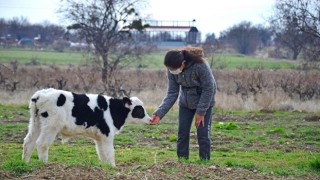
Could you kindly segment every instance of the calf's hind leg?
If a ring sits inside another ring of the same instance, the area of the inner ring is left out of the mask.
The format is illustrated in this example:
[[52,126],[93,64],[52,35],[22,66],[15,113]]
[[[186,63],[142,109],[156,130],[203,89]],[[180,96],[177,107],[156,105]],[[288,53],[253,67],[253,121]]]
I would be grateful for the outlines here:
[[39,159],[40,160],[46,163],[47,161],[48,163],[48,155],[49,147],[54,141],[59,131],[55,129],[51,129],[45,128],[44,129],[43,128],[39,137],[36,142],[37,149],[38,153]]
[[29,126],[28,133],[24,139],[23,147],[23,151],[22,158],[25,162],[29,162],[32,152],[35,147],[36,141],[38,138],[40,133],[40,129],[39,127],[35,125],[30,123]]

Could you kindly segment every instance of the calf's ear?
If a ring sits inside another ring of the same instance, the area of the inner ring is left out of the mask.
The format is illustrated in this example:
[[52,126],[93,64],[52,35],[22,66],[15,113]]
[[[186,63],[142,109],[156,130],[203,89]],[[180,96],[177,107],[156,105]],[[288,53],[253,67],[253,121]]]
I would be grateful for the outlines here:
[[132,103],[130,99],[130,98],[127,97],[123,97],[123,102],[124,106],[128,106],[132,105]]

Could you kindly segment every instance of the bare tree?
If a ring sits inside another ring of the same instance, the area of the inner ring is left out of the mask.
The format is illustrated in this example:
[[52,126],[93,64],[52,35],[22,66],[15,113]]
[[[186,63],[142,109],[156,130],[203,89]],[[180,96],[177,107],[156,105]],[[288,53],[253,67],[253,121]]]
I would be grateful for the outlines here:
[[8,26],[8,31],[14,34],[16,39],[20,40],[20,39],[25,37],[29,37],[31,29],[30,31],[30,29],[31,25],[29,21],[26,17],[20,16],[22,17],[15,17],[8,21],[9,28]]
[[215,34],[213,33],[209,34],[206,34],[206,38],[204,44],[203,42],[202,47],[204,50],[204,54],[209,57],[209,56],[213,56],[218,49],[218,40],[216,38]]
[[279,23],[280,22],[273,21],[273,26],[272,24],[274,35],[275,33],[275,43],[281,47],[285,47],[286,48],[291,52],[292,52],[292,56],[291,58],[296,61],[298,57],[301,52],[308,42],[307,40],[310,36],[309,35],[305,33],[300,31],[296,26],[292,25],[292,22],[285,22],[285,23],[284,27],[280,28],[283,24],[280,25],[275,23]]
[[85,40],[86,43],[93,46],[93,53],[96,55],[97,59],[102,61],[101,66],[102,79],[104,83],[110,84],[112,79],[112,75],[122,61],[134,58],[135,53],[134,50],[134,40],[130,35],[130,30],[137,30],[141,31],[144,27],[141,20],[138,19],[137,7],[141,4],[142,1],[136,0],[88,0],[84,1],[70,0],[65,0],[65,4],[61,7],[60,11],[71,25],[67,27],[69,31],[73,30],[77,32],[81,39]]
[[0,18],[0,36],[4,36],[8,34],[6,34],[7,32],[6,31],[7,27],[6,29],[7,24],[4,18]]
[[244,21],[239,24],[235,25],[222,33],[222,37],[220,39],[229,44],[236,49],[239,53],[248,55],[254,53],[258,46],[262,43],[259,32],[259,29],[251,24],[251,22],[248,22]]
[[277,25],[276,28],[283,30],[284,34],[286,29],[293,29],[298,32],[295,32],[305,37],[307,33],[312,38],[303,38],[305,43],[306,43],[303,47],[305,54],[310,54],[309,59],[307,56],[307,60],[317,61],[320,60],[319,56],[320,54],[320,40],[319,42],[320,36],[320,0],[277,0],[275,6],[275,11],[274,15],[270,19],[272,23]]

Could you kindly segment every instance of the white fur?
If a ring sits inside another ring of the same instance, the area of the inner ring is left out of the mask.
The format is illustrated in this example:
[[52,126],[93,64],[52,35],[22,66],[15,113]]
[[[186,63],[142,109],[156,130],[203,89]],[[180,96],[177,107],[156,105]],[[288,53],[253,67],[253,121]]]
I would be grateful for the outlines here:
[[[49,147],[54,141],[57,135],[60,134],[63,143],[67,142],[67,140],[75,136],[84,136],[93,139],[96,145],[96,150],[100,160],[103,162],[109,163],[113,166],[115,166],[115,154],[113,142],[114,141],[114,137],[119,130],[114,126],[110,111],[110,106],[104,113],[104,119],[105,119],[110,131],[108,135],[102,134],[96,126],[92,126],[86,129],[86,124],[83,126],[75,124],[76,120],[72,115],[72,109],[74,106],[72,93],[67,91],[58,90],[50,88],[38,91],[33,95],[31,99],[37,99],[36,102],[30,100],[29,106],[30,110],[30,120],[28,129],[28,133],[24,139],[23,149],[23,153],[22,157],[24,161],[29,162],[33,150],[36,146],[38,154],[40,160],[47,162],[48,160],[48,151]],[[132,109],[137,105],[143,106],[143,104],[137,97],[131,97],[132,105],[127,105],[130,111],[126,120],[125,123],[135,123],[146,124],[150,123],[150,118],[145,110],[145,117],[142,119],[132,118],[131,113]],[[97,105],[97,95],[93,94],[87,94],[90,100],[87,105],[93,110]],[[62,106],[57,106],[57,100],[61,93],[66,97],[66,103]],[[109,101],[112,97],[104,96],[109,106],[110,105]],[[45,112],[50,116],[44,117],[40,115]],[[124,127],[122,126],[120,130]]]

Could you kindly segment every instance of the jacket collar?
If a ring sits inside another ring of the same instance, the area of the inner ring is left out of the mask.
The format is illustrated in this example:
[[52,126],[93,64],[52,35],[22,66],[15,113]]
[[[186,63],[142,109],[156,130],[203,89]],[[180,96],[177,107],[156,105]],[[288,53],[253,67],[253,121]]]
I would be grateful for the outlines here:
[[190,68],[193,64],[194,65],[195,62],[191,61],[192,62],[188,62],[183,69],[183,71],[186,69]]

